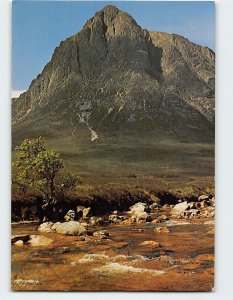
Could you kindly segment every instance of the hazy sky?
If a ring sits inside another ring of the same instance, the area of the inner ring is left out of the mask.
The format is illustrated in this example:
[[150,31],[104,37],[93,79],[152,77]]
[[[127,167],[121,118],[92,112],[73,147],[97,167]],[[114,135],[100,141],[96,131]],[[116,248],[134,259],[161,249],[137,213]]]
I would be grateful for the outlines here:
[[183,35],[193,42],[215,49],[215,11],[214,2],[210,1],[203,2],[181,1],[174,2],[162,1],[149,1],[147,2],[141,1],[41,1],[15,0],[13,3],[12,34],[13,43],[12,52],[13,69],[12,70],[12,90],[19,91],[28,89],[31,82],[43,69],[46,63],[48,63],[54,50],[60,43],[63,40],[77,32],[82,28],[86,21],[94,15],[96,11],[101,10],[105,5],[110,4],[114,5],[132,15],[139,25],[152,31],[161,31]]

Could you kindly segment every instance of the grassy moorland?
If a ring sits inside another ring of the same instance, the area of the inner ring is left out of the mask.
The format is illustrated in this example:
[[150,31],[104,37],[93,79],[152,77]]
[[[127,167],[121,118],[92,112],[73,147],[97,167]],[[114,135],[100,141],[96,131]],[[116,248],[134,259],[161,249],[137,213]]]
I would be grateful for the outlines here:
[[[196,197],[203,193],[214,194],[214,148],[213,144],[207,143],[185,143],[181,141],[177,142],[173,140],[165,140],[146,137],[123,136],[119,137],[115,136],[101,136],[92,143],[89,137],[90,133],[87,129],[80,127],[79,130],[70,129],[59,133],[52,133],[45,129],[44,131],[48,148],[54,149],[61,154],[65,167],[66,171],[77,173],[84,179],[83,184],[77,187],[75,194],[69,195],[69,197],[82,199],[83,201],[95,198],[113,200],[123,198],[130,194],[132,198],[136,196],[141,197],[147,197],[148,193],[154,195],[160,195],[165,201],[169,201],[168,197],[183,198],[189,198]],[[13,187],[12,200],[32,199],[34,195],[20,195]],[[16,139],[14,139],[14,146],[22,141],[23,137],[18,134]],[[35,134],[35,132],[30,132],[27,137],[32,138]],[[13,150],[13,161],[16,154]]]

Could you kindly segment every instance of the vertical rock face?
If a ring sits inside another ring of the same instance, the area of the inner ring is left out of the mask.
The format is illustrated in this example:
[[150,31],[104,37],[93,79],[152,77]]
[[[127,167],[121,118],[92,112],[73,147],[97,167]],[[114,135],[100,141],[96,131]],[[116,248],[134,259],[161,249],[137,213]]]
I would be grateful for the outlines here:
[[113,6],[106,6],[85,24],[81,31],[60,44],[55,50],[51,60],[45,67],[43,71],[31,84],[28,90],[17,99],[13,99],[12,113],[13,123],[13,134],[17,136],[19,129],[26,135],[31,131],[33,124],[37,124],[38,134],[42,134],[40,130],[40,124],[49,127],[52,131],[56,131],[57,126],[70,127],[85,126],[90,132],[92,140],[97,139],[99,131],[104,135],[110,132],[118,135],[135,133],[150,134],[162,137],[172,135],[178,139],[198,141],[205,140],[213,140],[214,130],[214,98],[215,54],[209,49],[195,44],[180,36],[157,32],[150,32],[140,27],[131,16]]

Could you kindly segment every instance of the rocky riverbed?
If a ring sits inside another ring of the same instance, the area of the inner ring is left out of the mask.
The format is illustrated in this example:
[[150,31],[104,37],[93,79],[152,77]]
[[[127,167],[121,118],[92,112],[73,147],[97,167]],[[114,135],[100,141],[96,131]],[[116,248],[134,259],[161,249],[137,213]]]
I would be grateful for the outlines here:
[[[137,203],[124,212],[115,211],[108,215],[97,217],[90,215],[90,210],[85,210],[86,215],[75,221],[76,212],[68,211],[63,222],[30,223],[26,224],[20,223],[12,225],[12,289],[17,290],[48,290],[71,291],[121,291],[210,291],[214,286],[214,209],[215,203],[214,198],[204,197],[195,202],[180,201],[177,205],[161,205],[156,202],[149,206],[145,203]],[[80,212],[80,207],[76,209]]]

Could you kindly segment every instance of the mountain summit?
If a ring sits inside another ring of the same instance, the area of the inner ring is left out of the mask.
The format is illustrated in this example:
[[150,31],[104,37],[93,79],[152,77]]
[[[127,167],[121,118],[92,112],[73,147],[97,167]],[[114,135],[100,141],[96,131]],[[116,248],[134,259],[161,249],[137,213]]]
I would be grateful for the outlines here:
[[79,135],[91,141],[100,141],[107,137],[136,136],[163,139],[173,139],[177,141],[189,141],[194,142],[213,141],[214,133],[214,93],[215,71],[215,53],[209,49],[193,43],[180,35],[157,32],[152,32],[141,28],[131,16],[113,6],[107,5],[86,23],[81,31],[62,42],[55,50],[51,60],[31,84],[27,92],[23,93],[18,99],[13,99],[12,110],[14,140],[19,140],[24,136],[28,137],[42,135],[62,136],[62,131],[72,136]]

